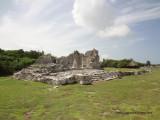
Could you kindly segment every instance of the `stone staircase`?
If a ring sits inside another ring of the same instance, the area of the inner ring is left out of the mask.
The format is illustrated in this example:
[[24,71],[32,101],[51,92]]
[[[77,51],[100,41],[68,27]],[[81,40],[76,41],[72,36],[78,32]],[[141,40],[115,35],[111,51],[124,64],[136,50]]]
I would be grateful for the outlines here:
[[102,80],[102,75],[100,74],[95,74],[93,75],[92,76],[92,81],[97,81]]
[[106,81],[107,80],[111,80],[117,78],[121,77],[120,76],[120,73],[118,72],[113,72],[107,73],[109,72],[102,72],[104,73],[96,74],[92,75],[92,81],[98,81],[102,80]]

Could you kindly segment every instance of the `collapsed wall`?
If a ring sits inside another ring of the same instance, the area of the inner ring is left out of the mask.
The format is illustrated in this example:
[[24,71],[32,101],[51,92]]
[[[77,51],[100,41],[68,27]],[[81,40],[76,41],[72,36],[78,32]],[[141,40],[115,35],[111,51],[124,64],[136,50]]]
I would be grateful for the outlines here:
[[78,83],[84,85],[92,84],[93,82],[100,81],[105,81],[112,80],[118,78],[120,78],[124,76],[135,75],[143,74],[144,73],[143,71],[139,72],[105,72],[104,70],[92,69],[71,70],[67,70],[61,71],[60,69],[59,73],[57,69],[58,66],[55,64],[50,64],[44,65],[36,64],[38,65],[33,65],[18,72],[13,75],[13,77],[19,80],[28,80],[41,82],[50,84],[55,85],[62,85]]
[[80,53],[77,51],[65,57],[56,58],[50,55],[46,55],[42,56],[38,59],[36,63],[26,68],[25,68],[18,72],[13,75],[14,78],[21,80],[28,80],[42,82],[54,85],[61,85],[77,83],[84,85],[90,84],[95,81],[107,80],[111,80],[116,78],[120,78],[123,76],[139,74],[140,73],[130,72],[106,72],[103,70],[98,69],[100,65],[99,62],[99,57],[98,52],[96,49],[92,49],[94,50],[88,51],[84,54]]
[[66,68],[73,69],[86,69],[84,68],[91,69],[99,69],[100,67],[99,58],[99,54],[97,50],[95,49],[88,51],[84,54],[77,52],[79,51],[73,51],[75,52],[69,55],[70,56],[62,57],[58,58],[56,62],[57,64],[61,64],[65,66]]

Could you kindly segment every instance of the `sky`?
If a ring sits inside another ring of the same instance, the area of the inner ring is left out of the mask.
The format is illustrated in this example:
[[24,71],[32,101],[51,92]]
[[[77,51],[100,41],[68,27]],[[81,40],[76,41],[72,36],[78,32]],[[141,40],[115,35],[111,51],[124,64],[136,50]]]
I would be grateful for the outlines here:
[[160,63],[160,57],[159,53],[160,49],[160,0],[0,0],[0,48],[12,50],[13,49],[36,50],[45,51],[45,53],[50,53],[56,56],[64,56],[76,50],[83,52],[95,48],[98,50],[101,58],[115,59],[132,58],[138,61],[144,62],[149,60],[153,63]]

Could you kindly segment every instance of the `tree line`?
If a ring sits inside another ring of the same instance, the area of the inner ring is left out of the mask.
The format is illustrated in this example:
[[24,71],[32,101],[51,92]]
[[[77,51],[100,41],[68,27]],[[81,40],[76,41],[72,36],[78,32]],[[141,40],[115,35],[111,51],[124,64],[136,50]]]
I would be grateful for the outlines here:
[[[42,52],[32,50],[30,51],[24,51],[23,49],[15,50],[6,50],[0,49],[0,76],[8,75],[12,75],[13,73],[22,69],[34,63],[40,56],[44,55],[44,54],[43,50]],[[138,68],[144,66],[150,66],[151,64],[150,60],[149,62],[148,60],[145,64],[143,63],[137,62],[132,59],[115,60],[111,59],[103,59],[102,63],[101,61],[101,66],[102,68],[107,67],[124,68]]]
[[12,75],[13,73],[34,63],[38,57],[39,59],[39,57],[45,53],[37,51],[30,50],[32,51],[24,51],[23,49],[17,50],[6,50],[0,49],[0,76],[5,75]]
[[102,68],[107,67],[123,68],[139,68],[143,66],[147,66],[151,65],[150,61],[148,61],[145,63],[143,63],[137,62],[132,59],[125,59],[119,60],[107,59],[103,59],[102,63],[101,61],[101,66]]

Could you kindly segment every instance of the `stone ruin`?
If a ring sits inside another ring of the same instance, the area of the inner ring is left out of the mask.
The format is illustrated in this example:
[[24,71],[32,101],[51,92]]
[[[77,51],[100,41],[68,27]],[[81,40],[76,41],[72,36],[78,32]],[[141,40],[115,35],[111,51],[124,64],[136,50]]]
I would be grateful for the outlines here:
[[61,57],[57,59],[56,63],[58,64],[65,65],[63,66],[69,69],[86,69],[84,68],[89,69],[96,69],[100,68],[99,59],[98,51],[96,49],[92,49],[94,50],[88,51],[84,54],[77,52],[79,51],[73,51],[75,52],[66,57]]
[[14,78],[21,80],[30,80],[35,81],[42,82],[54,85],[63,85],[77,83],[84,85],[92,84],[92,82],[99,81],[111,80],[117,78],[121,78],[122,76],[139,74],[141,73],[129,72],[105,72],[104,70],[100,70],[100,66],[99,57],[98,51],[95,49],[88,51],[84,54],[80,53],[77,51],[65,57],[56,58],[48,54],[48,55],[41,56],[36,62],[36,63],[26,68],[25,68],[18,72],[13,75]]

